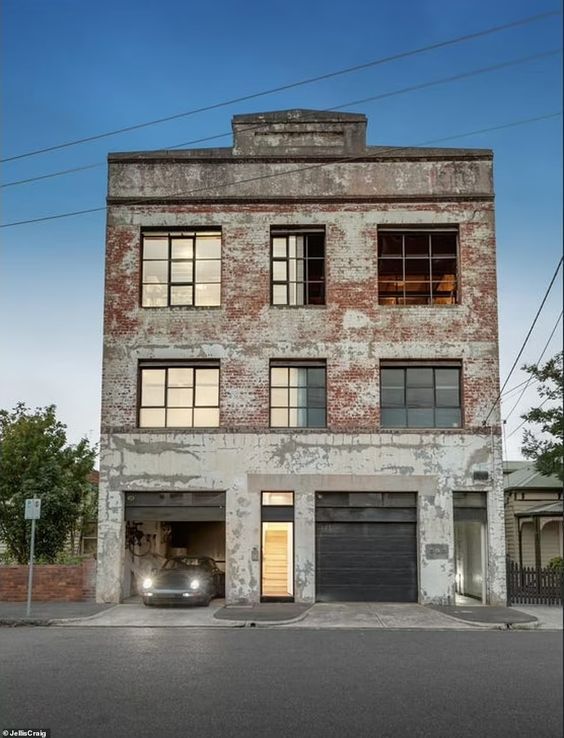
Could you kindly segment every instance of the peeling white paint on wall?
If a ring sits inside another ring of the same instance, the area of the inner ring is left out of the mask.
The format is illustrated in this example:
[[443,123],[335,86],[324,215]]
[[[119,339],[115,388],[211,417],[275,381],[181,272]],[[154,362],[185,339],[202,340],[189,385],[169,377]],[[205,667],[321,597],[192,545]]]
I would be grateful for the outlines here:
[[[505,553],[499,413],[493,412],[494,437],[481,425],[499,391],[492,155],[486,150],[405,149],[394,154],[365,145],[365,116],[292,111],[258,116],[271,138],[257,137],[247,115],[235,119],[235,148],[111,155],[109,176],[97,596],[100,601],[117,602],[126,594],[124,495],[127,491],[226,491],[226,581],[228,602],[257,602],[260,597],[260,546],[260,489],[283,489],[295,491],[295,599],[310,602],[315,598],[315,491],[417,491],[419,601],[452,604],[455,584],[452,493],[468,491],[487,491],[487,598],[491,604],[505,604]],[[139,304],[141,229],[204,226],[222,228],[222,307],[143,309]],[[457,226],[459,234],[460,301],[455,305],[386,306],[377,304],[378,228],[385,226]],[[140,431],[137,426],[138,361],[149,359],[205,359],[221,361],[221,428],[207,432]],[[460,430],[379,432],[379,365],[381,360],[454,360],[462,362],[464,424]],[[270,306],[270,228],[297,224],[325,227],[326,305],[297,309]],[[269,359],[289,358],[326,359],[328,430],[287,432],[269,430]],[[359,154],[358,161],[328,162],[295,176],[290,173],[308,160]],[[290,124],[312,147],[294,151],[287,135]],[[489,471],[485,485],[474,482],[474,471]],[[235,187],[214,190],[218,182],[248,181]]]

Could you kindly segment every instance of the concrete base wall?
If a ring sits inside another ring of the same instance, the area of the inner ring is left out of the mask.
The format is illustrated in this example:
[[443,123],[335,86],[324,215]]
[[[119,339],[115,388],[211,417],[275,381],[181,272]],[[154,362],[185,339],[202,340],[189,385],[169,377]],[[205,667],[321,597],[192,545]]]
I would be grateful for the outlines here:
[[[229,603],[256,603],[260,598],[260,492],[264,490],[294,490],[295,496],[295,600],[308,603],[315,600],[315,491],[391,491],[418,492],[418,554],[419,602],[445,604],[454,602],[455,575],[452,491],[484,491],[488,492],[487,559],[487,601],[492,604],[505,604],[505,553],[501,459],[499,439],[483,435],[454,432],[406,432],[371,434],[341,434],[305,431],[301,432],[241,433],[115,433],[102,436],[99,521],[97,600],[101,602],[119,602],[126,592],[126,559],[124,506],[125,491],[226,491],[226,598]],[[487,485],[473,483],[474,471],[489,471],[490,478]]]

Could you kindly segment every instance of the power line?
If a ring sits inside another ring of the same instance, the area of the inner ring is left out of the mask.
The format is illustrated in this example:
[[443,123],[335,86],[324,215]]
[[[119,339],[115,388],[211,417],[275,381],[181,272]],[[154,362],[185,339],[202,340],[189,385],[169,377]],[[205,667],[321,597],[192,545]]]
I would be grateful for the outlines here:
[[[507,439],[511,438],[519,429],[523,427],[527,421],[527,419],[524,419],[512,432],[508,434]],[[550,398],[546,397],[540,404],[538,409],[542,408]]]
[[[344,103],[325,109],[319,112],[330,112],[357,105],[375,101],[461,80],[487,73],[552,56],[561,53],[562,48],[552,50],[507,61],[458,74],[390,91],[376,95]],[[106,165],[106,161],[62,170],[46,174],[14,181],[0,185],[1,188],[11,187],[96,168]],[[231,135],[231,131],[224,133],[197,139],[172,146],[168,149],[175,149]],[[253,130],[266,126],[269,122],[263,122],[248,128]]]
[[[108,162],[104,161],[67,169],[61,170],[46,174],[14,181],[0,185],[0,188],[9,187],[64,175],[94,168],[105,167]],[[167,150],[170,150],[225,137],[232,135],[232,130],[221,134],[216,134],[196,139],[167,147]]]
[[556,268],[548,287],[527,334],[524,340],[517,356],[505,381],[496,399],[492,405],[486,417],[483,422],[485,426],[490,416],[500,399],[503,391],[513,373],[530,337],[547,299],[563,262],[564,257],[561,257]]
[[[554,335],[561,320],[563,315],[563,311],[561,311],[547,341],[539,357],[536,362],[537,367],[539,365]],[[518,398],[509,412],[505,418],[505,422],[509,419],[519,404],[530,384],[533,379],[532,375],[530,375],[523,388]]]
[[164,117],[86,137],[69,141],[59,144],[30,151],[4,158],[0,162],[6,162],[29,157],[105,138],[213,110],[306,85],[406,58],[430,51],[479,38],[509,29],[526,25],[562,14],[560,10],[555,9],[523,18],[504,24],[487,28],[480,31],[398,53],[367,62],[273,88],[227,100]]
[[[530,381],[529,379],[527,379],[502,393],[502,399],[507,397],[512,394],[516,392],[522,387]],[[533,378],[531,380],[534,385],[537,381],[539,381]]]
[[[325,161],[320,163],[259,176],[198,188],[180,193],[176,193],[170,197],[184,197],[204,191],[216,190],[235,186],[239,184],[293,174],[309,170],[361,159],[368,159],[404,150],[408,148],[422,147],[479,134],[505,129],[561,116],[561,111],[531,118],[514,121],[504,124],[475,130],[459,134],[433,139],[408,147],[404,146],[398,147],[383,147],[373,154],[365,153],[336,160]],[[74,211],[9,223],[1,224],[0,228],[5,228],[75,216],[85,214],[106,211],[107,205],[83,210]]]

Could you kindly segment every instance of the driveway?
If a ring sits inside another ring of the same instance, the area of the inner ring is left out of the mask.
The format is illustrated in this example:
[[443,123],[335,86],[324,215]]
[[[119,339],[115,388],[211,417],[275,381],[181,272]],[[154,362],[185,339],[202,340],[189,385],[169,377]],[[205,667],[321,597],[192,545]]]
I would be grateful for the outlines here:
[[439,612],[418,604],[396,603],[316,603],[307,613],[303,620],[284,627],[324,629],[329,628],[358,628],[436,630],[464,630],[473,629],[471,625],[458,621]]
[[276,625],[271,622],[262,624],[255,611],[260,605],[250,610],[247,618],[243,619],[238,615],[233,620],[229,619],[229,608],[224,609],[224,600],[216,600],[208,607],[145,607],[142,603],[135,602],[118,605],[93,617],[58,623],[65,626],[109,627],[244,627],[251,624],[260,627],[329,629],[353,629],[357,628],[372,629],[457,630],[472,630],[472,626],[432,609],[416,604],[343,603],[316,604],[301,615],[301,619]]
[[213,615],[224,606],[224,599],[214,600],[208,607],[147,607],[138,602],[134,602],[117,605],[95,616],[85,619],[76,619],[55,623],[67,627],[226,627],[241,626],[245,623],[226,620],[216,620]]
[[[380,629],[403,630],[472,630],[488,628],[506,628],[507,613],[530,621],[521,610],[502,608],[475,608],[483,617],[473,619],[464,613],[464,608],[439,608],[408,603],[317,603],[310,607],[297,605],[282,605],[262,604],[251,607],[225,607],[224,600],[213,600],[209,607],[146,607],[137,600],[114,606],[90,617],[68,620],[50,621],[54,624],[72,627],[212,627],[216,628],[235,627],[263,627],[317,629]],[[562,614],[561,608],[545,608],[544,621],[538,608],[530,608],[527,614],[539,617],[539,622],[524,623],[522,627],[537,627],[553,629],[559,626],[554,624]]]

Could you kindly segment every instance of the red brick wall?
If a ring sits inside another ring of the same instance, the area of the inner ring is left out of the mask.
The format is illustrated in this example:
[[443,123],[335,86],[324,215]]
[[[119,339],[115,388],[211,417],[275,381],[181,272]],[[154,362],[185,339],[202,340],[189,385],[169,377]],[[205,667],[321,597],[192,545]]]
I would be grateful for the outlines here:
[[[32,597],[36,601],[66,601],[70,602],[89,601],[95,599],[95,583],[96,561],[90,558],[79,565],[34,565]],[[0,566],[0,601],[25,601],[27,597],[28,565],[11,565],[9,566]]]
[[[377,432],[379,421],[379,361],[385,359],[455,359],[463,362],[465,428],[456,432],[482,433],[482,422],[498,393],[497,350],[497,319],[493,203],[469,201],[435,203],[391,203],[344,205],[326,204],[306,205],[199,205],[111,208],[107,236],[104,374],[102,408],[102,432],[136,430],[138,358],[221,358],[221,430],[269,432],[269,358],[321,358],[327,361],[328,430],[341,433]],[[212,225],[223,228],[222,306],[214,308],[143,309],[139,304],[141,224],[165,226],[172,223],[189,226]],[[379,306],[377,287],[377,225],[414,223],[459,225],[460,240],[460,303],[455,306]],[[270,228],[272,224],[323,224],[326,229],[327,305],[322,307],[288,308],[270,306]]]

